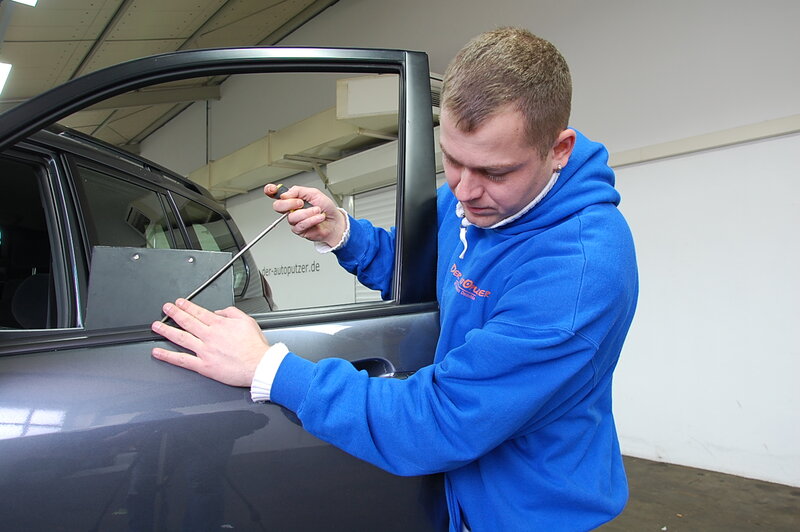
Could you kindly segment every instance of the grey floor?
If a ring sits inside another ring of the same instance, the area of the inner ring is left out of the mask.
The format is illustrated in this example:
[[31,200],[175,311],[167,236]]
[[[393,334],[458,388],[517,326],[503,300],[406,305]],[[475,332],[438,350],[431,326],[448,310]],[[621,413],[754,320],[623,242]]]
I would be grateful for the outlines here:
[[767,531],[774,532],[800,532],[800,489],[703,470],[626,457],[625,462],[630,488],[630,499],[622,515],[598,530],[602,532],[731,532]]

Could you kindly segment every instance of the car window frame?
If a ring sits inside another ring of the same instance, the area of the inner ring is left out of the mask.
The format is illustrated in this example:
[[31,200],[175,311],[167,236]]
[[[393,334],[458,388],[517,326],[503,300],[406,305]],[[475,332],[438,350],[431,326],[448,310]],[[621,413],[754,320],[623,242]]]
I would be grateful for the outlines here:
[[80,314],[77,303],[80,298],[75,275],[77,258],[74,253],[75,221],[68,213],[74,212],[70,201],[64,193],[63,180],[63,169],[60,163],[60,154],[56,151],[34,143],[24,142],[2,152],[2,156],[21,161],[39,167],[39,190],[47,225],[51,256],[51,271],[53,278],[57,311],[56,326],[48,329],[5,329],[1,338],[12,338],[20,336],[32,337],[52,334],[55,331],[62,331],[80,327]]
[[[3,127],[0,133],[0,151],[75,112],[105,99],[146,86],[193,77],[250,73],[282,72],[397,73],[400,79],[398,172],[396,221],[397,233],[394,274],[392,282],[392,300],[382,305],[371,303],[342,305],[253,315],[263,328],[267,328],[417,312],[421,309],[435,309],[436,203],[434,166],[433,123],[427,54],[400,50],[296,48],[265,47],[182,51],[138,59],[103,69],[75,79],[12,108],[1,115]],[[83,331],[82,343],[139,341],[143,336],[152,337],[151,331],[138,327],[119,331]],[[79,293],[85,283],[77,280]]]

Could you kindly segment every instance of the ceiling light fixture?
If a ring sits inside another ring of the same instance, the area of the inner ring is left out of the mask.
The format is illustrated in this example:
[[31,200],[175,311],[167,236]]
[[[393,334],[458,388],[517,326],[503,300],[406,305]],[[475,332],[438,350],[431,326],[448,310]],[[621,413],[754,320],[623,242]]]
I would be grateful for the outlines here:
[[6,63],[0,63],[0,92],[1,94],[4,87],[11,69],[13,65]]
[[37,2],[37,0],[13,0],[16,2],[31,6],[36,6]]

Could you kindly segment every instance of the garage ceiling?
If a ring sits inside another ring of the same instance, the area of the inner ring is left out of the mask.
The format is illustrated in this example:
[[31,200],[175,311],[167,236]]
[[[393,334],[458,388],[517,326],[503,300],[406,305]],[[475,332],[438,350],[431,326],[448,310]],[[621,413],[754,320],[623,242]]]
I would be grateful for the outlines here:
[[[0,112],[70,79],[113,64],[148,55],[186,49],[266,45],[273,45],[338,0],[40,0],[35,8],[7,0],[0,0],[0,61],[13,65],[7,84],[0,97]],[[110,101],[67,118],[62,123],[131,151],[137,151],[139,142],[195,101],[219,98],[220,78],[197,80],[153,88]]]

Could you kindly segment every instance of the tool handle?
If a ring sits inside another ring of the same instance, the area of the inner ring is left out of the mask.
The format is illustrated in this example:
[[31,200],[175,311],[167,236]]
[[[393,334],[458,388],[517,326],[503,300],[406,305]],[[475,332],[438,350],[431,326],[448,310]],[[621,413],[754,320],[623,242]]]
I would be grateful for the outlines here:
[[[283,184],[275,184],[278,188],[273,196],[275,198],[280,198],[285,193],[290,190]],[[314,206],[308,202],[304,200],[304,204],[302,208],[308,208]]]

